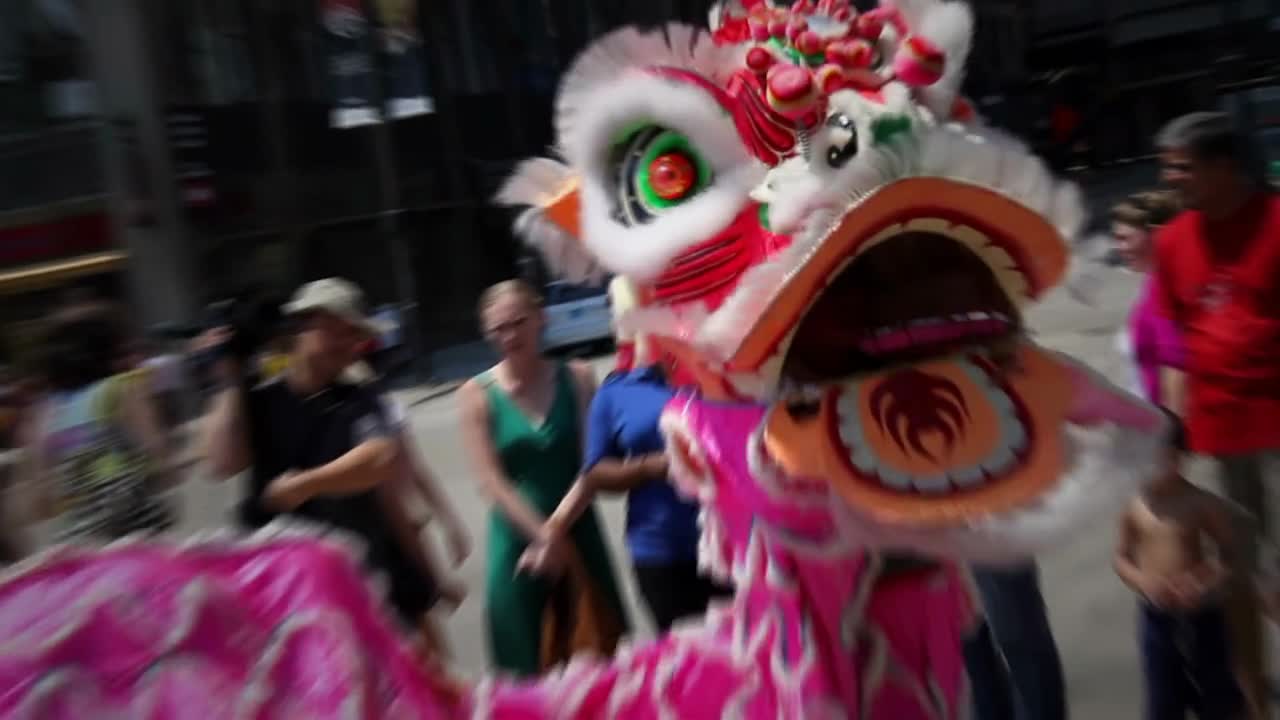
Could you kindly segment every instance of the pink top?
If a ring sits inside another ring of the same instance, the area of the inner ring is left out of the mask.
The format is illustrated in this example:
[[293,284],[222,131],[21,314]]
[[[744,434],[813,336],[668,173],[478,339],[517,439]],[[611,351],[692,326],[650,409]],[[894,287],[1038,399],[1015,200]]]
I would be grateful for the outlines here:
[[1165,367],[1180,369],[1185,367],[1183,344],[1177,327],[1160,313],[1155,276],[1150,274],[1145,279],[1140,293],[1131,310],[1128,323],[1132,358],[1136,366],[1143,394],[1146,399],[1156,405],[1161,405],[1160,368]]

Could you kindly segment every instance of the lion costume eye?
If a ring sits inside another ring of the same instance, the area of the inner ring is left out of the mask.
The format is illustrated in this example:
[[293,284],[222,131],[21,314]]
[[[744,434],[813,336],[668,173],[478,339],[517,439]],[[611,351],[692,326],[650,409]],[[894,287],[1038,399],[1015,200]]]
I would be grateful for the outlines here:
[[830,144],[826,153],[826,162],[831,169],[840,169],[858,154],[859,146],[856,124],[848,115],[841,113],[835,113],[828,117],[825,123],[827,138]]
[[685,135],[657,126],[646,126],[630,133],[613,148],[611,164],[617,192],[613,216],[620,224],[631,226],[647,223],[655,217],[695,197],[712,183],[713,175],[711,167]]

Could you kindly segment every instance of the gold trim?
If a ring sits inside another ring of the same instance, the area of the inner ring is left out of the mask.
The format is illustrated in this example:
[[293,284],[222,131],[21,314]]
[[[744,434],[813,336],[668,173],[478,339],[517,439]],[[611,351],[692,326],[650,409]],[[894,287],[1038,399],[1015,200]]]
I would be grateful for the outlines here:
[[105,252],[81,256],[67,260],[30,265],[0,272],[0,294],[13,294],[51,287],[65,281],[81,277],[115,271],[122,269],[128,257],[124,252]]

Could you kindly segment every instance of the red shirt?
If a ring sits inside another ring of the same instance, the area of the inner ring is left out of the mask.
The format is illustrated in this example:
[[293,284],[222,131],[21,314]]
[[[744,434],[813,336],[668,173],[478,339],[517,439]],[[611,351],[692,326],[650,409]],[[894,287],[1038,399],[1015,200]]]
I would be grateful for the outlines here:
[[1187,425],[1192,449],[1206,454],[1225,455],[1280,449],[1280,196],[1262,192],[1228,220],[1210,222],[1198,211],[1183,212],[1155,236],[1160,309],[1182,329],[1187,355]]

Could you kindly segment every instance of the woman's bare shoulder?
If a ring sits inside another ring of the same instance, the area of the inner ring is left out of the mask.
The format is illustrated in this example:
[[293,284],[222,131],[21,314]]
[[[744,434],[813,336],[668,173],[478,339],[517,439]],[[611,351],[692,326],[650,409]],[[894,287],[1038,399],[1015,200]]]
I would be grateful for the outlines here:
[[484,412],[487,406],[484,394],[485,386],[479,377],[475,377],[462,382],[457,391],[458,403],[462,410],[467,413]]

